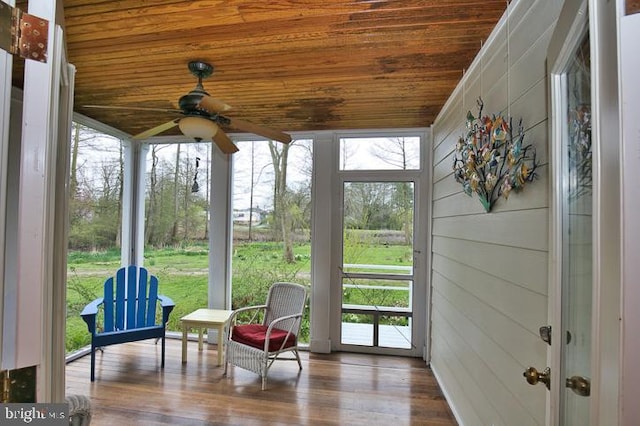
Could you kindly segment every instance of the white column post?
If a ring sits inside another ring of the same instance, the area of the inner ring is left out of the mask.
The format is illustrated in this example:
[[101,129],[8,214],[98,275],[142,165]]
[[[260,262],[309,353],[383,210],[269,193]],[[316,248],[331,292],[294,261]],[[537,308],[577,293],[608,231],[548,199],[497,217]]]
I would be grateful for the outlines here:
[[121,230],[121,266],[133,265],[144,266],[144,245],[145,193],[146,157],[149,149],[149,145],[125,139],[122,141],[124,149],[124,163],[123,192]]
[[149,144],[138,145],[136,142],[136,166],[135,170],[136,174],[136,182],[134,198],[135,228],[132,237],[135,241],[133,257],[134,265],[144,266],[144,246],[145,224],[145,198],[146,176],[146,160],[149,149]]
[[231,309],[231,272],[232,236],[232,190],[231,185],[232,167],[231,156],[221,152],[216,146],[212,146],[211,153],[211,162],[212,166],[211,175],[209,219],[210,223],[209,244],[209,272],[208,295],[208,307],[214,309]]
[[134,143],[130,140],[123,140],[124,158],[124,163],[123,188],[121,224],[121,266],[126,266],[132,263],[134,254],[134,242],[132,233],[134,212],[133,205],[134,180],[136,157],[134,150]]
[[331,271],[332,245],[332,219],[333,179],[335,163],[332,159],[335,151],[333,137],[333,133],[326,132],[315,135],[313,145],[312,205],[312,223],[311,254],[312,252],[310,311],[311,317],[310,344],[310,351],[320,353],[331,353],[330,331],[331,305],[331,280],[333,275]]

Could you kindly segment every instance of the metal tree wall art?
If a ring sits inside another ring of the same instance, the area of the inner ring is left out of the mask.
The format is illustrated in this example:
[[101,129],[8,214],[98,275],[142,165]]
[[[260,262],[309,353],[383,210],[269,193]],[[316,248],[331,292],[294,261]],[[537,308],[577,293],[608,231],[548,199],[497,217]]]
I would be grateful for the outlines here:
[[470,196],[476,192],[486,212],[490,212],[493,205],[500,196],[507,199],[512,190],[517,192],[523,189],[526,183],[535,179],[537,166],[535,148],[531,144],[523,146],[524,132],[521,119],[518,124],[517,133],[513,133],[511,118],[507,121],[501,116],[482,116],[483,103],[480,98],[477,103],[479,110],[478,117],[474,117],[472,113],[468,111],[466,124],[467,130],[465,135],[459,139],[454,156],[453,170],[456,181],[462,184],[464,192]]

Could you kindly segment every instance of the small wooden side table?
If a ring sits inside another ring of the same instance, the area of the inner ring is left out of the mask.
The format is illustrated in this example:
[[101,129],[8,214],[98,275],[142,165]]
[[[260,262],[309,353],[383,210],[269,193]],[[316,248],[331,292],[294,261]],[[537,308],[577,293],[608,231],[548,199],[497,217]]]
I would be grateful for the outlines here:
[[224,327],[233,312],[232,310],[204,309],[203,308],[195,311],[181,318],[182,328],[182,364],[186,364],[187,360],[187,337],[189,328],[197,328],[199,333],[198,342],[198,350],[203,351],[203,332],[205,328],[215,328],[218,332],[218,366],[222,365],[223,359],[224,345],[223,341]]

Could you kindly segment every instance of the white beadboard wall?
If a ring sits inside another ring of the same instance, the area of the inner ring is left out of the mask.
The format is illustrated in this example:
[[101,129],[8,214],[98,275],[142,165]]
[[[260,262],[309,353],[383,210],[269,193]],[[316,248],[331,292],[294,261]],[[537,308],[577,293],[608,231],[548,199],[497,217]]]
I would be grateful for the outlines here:
[[[546,391],[542,385],[532,386],[526,383],[522,373],[530,365],[542,370],[546,365],[546,344],[538,337],[538,329],[547,321],[549,184],[548,179],[548,116],[546,63],[547,47],[562,5],[562,0],[522,0],[511,2],[505,14],[437,118],[433,127],[432,321],[431,365],[459,422],[466,426],[544,425]],[[521,117],[525,128],[525,143],[535,144],[539,163],[538,179],[525,187],[524,191],[498,201],[490,214],[485,212],[476,196],[468,197],[453,177],[452,170],[455,143],[463,133],[467,111],[478,113],[476,102],[480,96],[484,102],[483,114],[500,114],[513,117],[514,125]]]

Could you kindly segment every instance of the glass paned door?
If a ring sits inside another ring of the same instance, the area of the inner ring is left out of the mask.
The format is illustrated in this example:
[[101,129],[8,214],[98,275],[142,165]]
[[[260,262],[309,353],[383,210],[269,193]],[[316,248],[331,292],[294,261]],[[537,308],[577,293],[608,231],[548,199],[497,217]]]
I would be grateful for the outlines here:
[[414,273],[414,251],[413,242],[414,220],[414,183],[410,181],[348,181],[343,183],[343,194],[341,291],[342,297],[341,344],[394,349],[412,349],[412,312]]
[[561,346],[561,373],[560,407],[561,425],[589,425],[589,399],[584,387],[590,382],[591,340],[593,240],[592,229],[593,206],[592,201],[591,101],[589,35],[585,34],[579,43],[564,75],[564,121],[566,125],[562,142],[562,236],[562,331],[558,342]]

